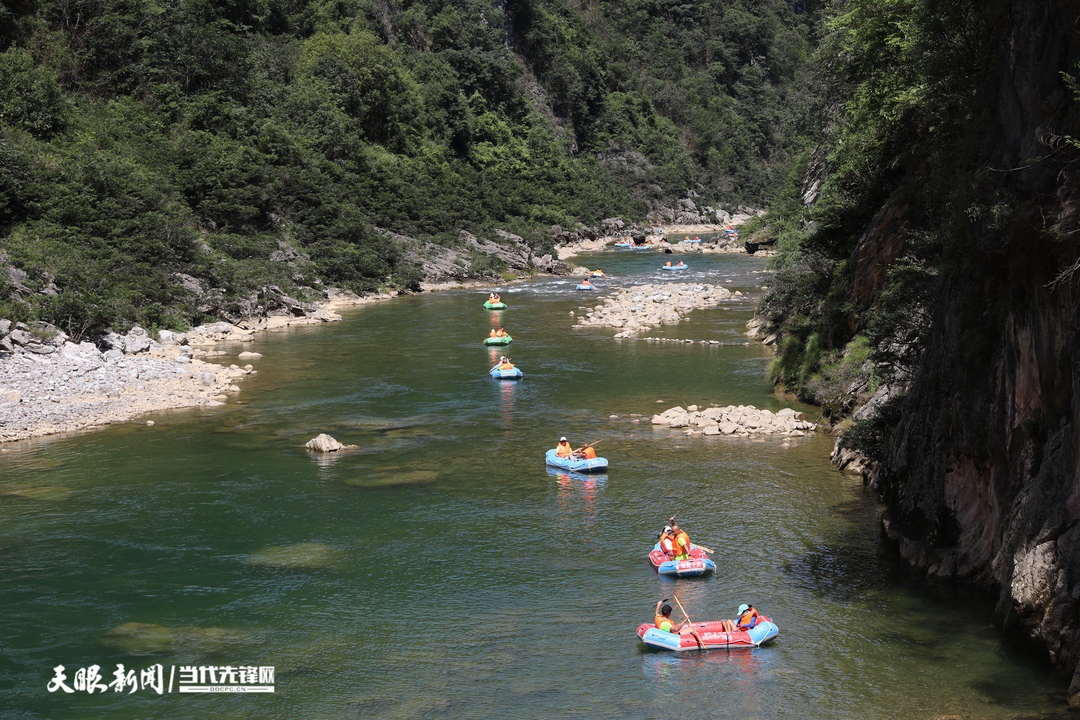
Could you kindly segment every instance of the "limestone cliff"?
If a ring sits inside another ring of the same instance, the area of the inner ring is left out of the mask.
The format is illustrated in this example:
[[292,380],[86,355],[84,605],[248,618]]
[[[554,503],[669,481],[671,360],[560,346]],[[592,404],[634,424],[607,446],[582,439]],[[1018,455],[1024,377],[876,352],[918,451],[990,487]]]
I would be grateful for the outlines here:
[[[1071,138],[1080,136],[1076,98],[1061,73],[1074,73],[1080,49],[1080,10],[1075,2],[1012,0],[990,4],[999,15],[994,66],[986,68],[985,84],[977,90],[986,111],[968,139],[979,144],[985,183],[1007,207],[992,233],[985,222],[971,222],[954,242],[955,258],[931,307],[932,330],[902,407],[902,415],[874,484],[888,506],[887,530],[909,562],[935,576],[957,579],[990,589],[997,596],[997,615],[1003,626],[1045,648],[1054,664],[1071,676],[1070,703],[1080,705],[1080,343],[1080,154]],[[851,261],[868,267],[889,260],[896,241],[889,222],[907,209],[894,207],[864,237]],[[855,295],[872,294],[875,276],[856,272],[871,287],[857,286]]]

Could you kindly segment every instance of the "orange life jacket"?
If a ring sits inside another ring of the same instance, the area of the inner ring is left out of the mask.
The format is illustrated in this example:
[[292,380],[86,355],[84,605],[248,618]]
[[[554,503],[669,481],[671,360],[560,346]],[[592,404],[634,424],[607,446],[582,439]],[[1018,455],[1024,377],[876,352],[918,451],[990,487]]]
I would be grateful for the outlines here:
[[754,621],[761,616],[755,609],[751,608],[743,613],[739,618],[737,622],[738,627],[742,629],[752,627],[752,621]]
[[654,616],[654,624],[656,628],[668,632],[674,632],[675,624],[670,618],[659,614]]
[[593,459],[597,457],[596,451],[591,447],[586,447],[581,454],[584,459]]
[[493,338],[498,336],[495,330],[491,330],[489,333],[489,337]]
[[567,442],[560,442],[556,448],[557,457],[565,458],[571,456],[573,451],[569,443]]
[[691,543],[687,533],[681,529],[674,537],[673,544],[673,551],[677,559],[689,557],[689,554]]
[[505,363],[500,363],[499,368],[501,370],[506,370],[513,369],[514,367],[513,363],[507,362],[503,362]]
[[507,334],[504,330],[500,328],[495,334],[496,337],[505,337],[508,335]]
[[669,533],[663,533],[660,538],[660,547],[663,552],[670,556],[673,551],[673,544],[674,536]]

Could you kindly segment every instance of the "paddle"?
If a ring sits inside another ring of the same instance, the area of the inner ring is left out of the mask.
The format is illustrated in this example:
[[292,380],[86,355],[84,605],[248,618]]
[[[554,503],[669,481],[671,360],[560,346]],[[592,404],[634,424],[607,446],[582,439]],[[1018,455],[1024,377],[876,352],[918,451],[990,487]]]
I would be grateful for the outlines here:
[[692,627],[693,622],[689,617],[681,603],[677,597],[673,596],[681,611],[684,615],[685,619],[691,626],[690,633],[694,638],[698,645],[700,650],[704,650],[703,642],[696,632]]
[[576,454],[583,451],[587,447],[595,446],[604,440],[603,438],[597,441],[584,445],[577,449],[572,451],[575,455]]
[[[708,548],[699,544],[695,544],[696,547],[705,552],[709,554],[715,554],[716,551]],[[675,525],[675,518],[678,513],[674,513],[669,519],[669,525]]]

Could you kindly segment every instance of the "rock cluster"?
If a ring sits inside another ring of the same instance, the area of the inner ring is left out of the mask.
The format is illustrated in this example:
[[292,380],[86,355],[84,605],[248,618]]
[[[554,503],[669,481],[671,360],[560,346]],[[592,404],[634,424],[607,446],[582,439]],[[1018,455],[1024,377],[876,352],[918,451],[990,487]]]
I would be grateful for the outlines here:
[[804,419],[803,413],[787,407],[775,413],[767,410],[745,405],[720,407],[714,406],[702,410],[694,404],[685,408],[678,406],[653,416],[651,421],[653,425],[686,430],[687,435],[729,435],[748,437],[754,435],[779,435],[797,437],[805,435],[805,431],[814,430],[814,424]]
[[719,285],[670,283],[638,286],[617,291],[604,298],[598,306],[587,310],[586,315],[577,319],[579,325],[612,327],[622,330],[614,337],[628,337],[651,327],[677,324],[683,314],[695,309],[713,307],[734,297],[732,293]]
[[110,333],[96,345],[88,342],[72,343],[63,332],[42,322],[31,326],[1,320],[0,361],[0,442],[73,431],[127,420],[137,415],[167,408],[220,405],[226,393],[240,390],[233,381],[253,372],[252,365],[223,367],[198,358],[223,353],[194,346],[192,339],[204,346],[220,340],[251,340],[250,333],[225,322],[196,328],[186,334],[162,331],[155,341],[144,328],[134,327],[125,335]]

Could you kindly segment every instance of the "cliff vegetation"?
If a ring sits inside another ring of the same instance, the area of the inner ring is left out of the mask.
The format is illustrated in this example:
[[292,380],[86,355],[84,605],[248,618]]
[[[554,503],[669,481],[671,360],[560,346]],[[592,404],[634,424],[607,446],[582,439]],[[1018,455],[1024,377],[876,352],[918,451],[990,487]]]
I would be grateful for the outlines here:
[[853,0],[829,5],[816,68],[825,106],[817,150],[804,156],[772,214],[755,231],[778,242],[777,278],[761,309],[780,346],[770,372],[779,384],[821,405],[842,429],[838,456],[846,463],[855,451],[867,461],[866,475],[887,505],[886,528],[908,562],[932,576],[960,580],[988,590],[997,600],[997,618],[1006,629],[1040,647],[1071,679],[1070,702],[1080,703],[1080,429],[1078,320],[1080,108],[1080,49],[1077,5],[1059,0],[971,2]]

